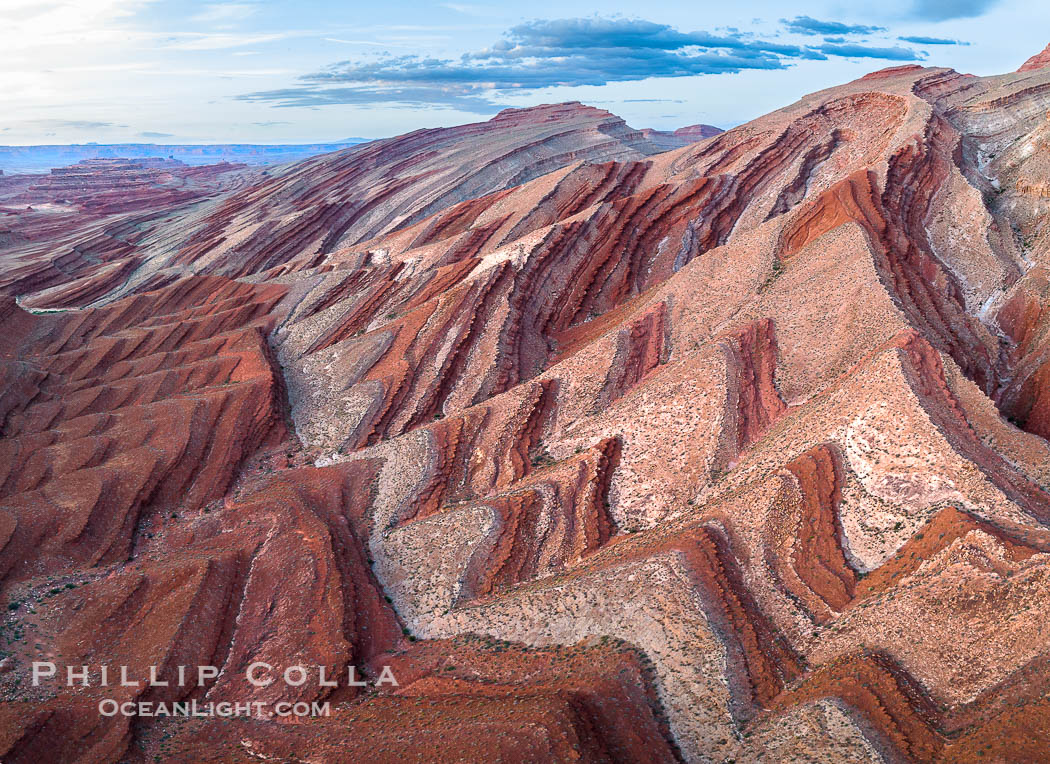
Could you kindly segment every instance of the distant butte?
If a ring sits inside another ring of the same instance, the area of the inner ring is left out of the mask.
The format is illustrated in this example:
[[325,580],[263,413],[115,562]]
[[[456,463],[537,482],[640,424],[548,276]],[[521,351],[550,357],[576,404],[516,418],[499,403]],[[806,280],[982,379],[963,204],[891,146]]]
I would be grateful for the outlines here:
[[680,128],[675,130],[673,134],[680,137],[698,139],[696,140],[709,138],[724,132],[722,129],[712,125],[702,124],[696,124]]
[[696,142],[721,134],[723,130],[715,126],[703,124],[696,124],[670,131],[662,131],[650,128],[643,129],[641,133],[649,140],[660,145],[666,149],[676,148]]

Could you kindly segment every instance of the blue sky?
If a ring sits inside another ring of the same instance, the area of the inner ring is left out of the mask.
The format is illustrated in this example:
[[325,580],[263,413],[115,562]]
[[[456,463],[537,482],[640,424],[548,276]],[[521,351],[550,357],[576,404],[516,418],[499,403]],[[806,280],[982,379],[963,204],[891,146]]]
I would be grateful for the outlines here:
[[671,128],[703,122],[727,128],[794,101],[801,96],[889,65],[914,62],[988,75],[1012,70],[1050,42],[1050,4],[1019,0],[885,0],[872,9],[837,0],[701,2],[593,2],[533,0],[525,5],[471,0],[440,2],[330,2],[326,0],[198,2],[183,0],[0,0],[0,97],[4,104],[0,143],[145,142],[320,142],[355,136],[374,137],[486,119],[501,108],[575,99],[617,112],[635,127]]

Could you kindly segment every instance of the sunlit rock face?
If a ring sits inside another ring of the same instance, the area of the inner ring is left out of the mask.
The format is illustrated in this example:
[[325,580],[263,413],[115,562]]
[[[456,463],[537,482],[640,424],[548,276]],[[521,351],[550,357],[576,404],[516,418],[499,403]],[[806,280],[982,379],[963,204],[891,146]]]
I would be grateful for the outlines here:
[[1027,60],[1018,71],[1023,72],[1038,70],[1050,66],[1050,44],[1046,49]]
[[[411,133],[272,169],[103,161],[48,176],[0,178],[0,592],[3,598],[0,735],[2,761],[790,761],[1033,761],[1045,755],[1049,705],[1050,491],[1050,69],[1043,53],[1016,73],[986,79],[918,66],[891,68],[825,91],[733,130],[634,131],[610,113],[573,103],[502,112],[487,123]],[[329,715],[173,718],[100,714],[105,699],[138,703],[329,703]],[[250,666],[304,666],[303,682],[252,683]],[[33,662],[55,664],[57,680],[33,687]],[[65,666],[90,667],[87,684],[61,682]],[[100,666],[124,667],[129,682],[100,683]],[[201,681],[180,682],[180,666],[216,668]]]

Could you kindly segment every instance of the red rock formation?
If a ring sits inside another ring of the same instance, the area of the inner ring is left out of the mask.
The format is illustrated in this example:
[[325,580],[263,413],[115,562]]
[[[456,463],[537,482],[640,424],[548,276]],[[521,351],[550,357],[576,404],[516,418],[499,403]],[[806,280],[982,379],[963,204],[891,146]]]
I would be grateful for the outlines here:
[[[842,465],[833,447],[821,446],[806,453],[787,465],[787,469],[797,480],[801,498],[801,510],[796,527],[791,535],[795,544],[791,556],[791,563],[799,579],[833,611],[841,611],[853,600],[857,581],[856,573],[849,565],[843,553],[841,541],[842,533],[838,516],[838,505],[841,499]],[[800,588],[793,593],[801,599],[807,599],[807,593]],[[818,620],[830,620],[826,615],[820,614]]]
[[[397,138],[373,142],[299,163],[287,172],[275,174],[245,192],[237,201],[218,208],[187,240],[173,262],[188,263],[207,260],[212,272],[240,276],[268,268],[303,252],[326,254],[341,245],[356,244],[420,221],[460,201],[509,188],[580,160],[637,159],[662,150],[608,112],[577,104],[558,104],[518,110],[506,109],[489,122],[437,130],[422,130]],[[240,214],[250,206],[254,212],[266,210],[275,217],[280,209],[293,213],[288,223],[251,226],[248,238],[230,248],[225,240],[239,228],[252,224]]]
[[600,401],[603,406],[612,403],[641,381],[645,375],[666,361],[667,349],[665,345],[669,330],[667,324],[667,304],[662,302],[620,331],[617,337],[617,352],[602,389]]
[[1036,71],[1050,66],[1050,44],[1046,49],[1028,59],[1018,70],[1019,72]]
[[[383,692],[354,707],[334,710],[332,718],[278,726],[259,723],[244,724],[235,734],[219,721],[193,720],[183,725],[170,743],[160,729],[142,741],[143,753],[193,760],[219,755],[238,762],[259,755],[288,759],[310,750],[327,759],[381,760],[404,759],[443,762],[482,760],[492,756],[515,759],[525,751],[548,760],[667,762],[679,760],[659,719],[653,715],[654,694],[646,690],[647,666],[628,648],[583,644],[560,650],[529,651],[490,639],[465,637],[452,641],[419,644],[392,658],[392,670],[404,680],[398,692]],[[348,726],[355,732],[345,735]]]
[[786,408],[775,386],[776,358],[777,351],[773,321],[767,318],[750,324],[725,345],[730,361],[730,373],[734,380],[731,386],[736,398],[736,412],[737,448],[741,451],[762,437],[766,430],[785,412]]
[[[273,373],[263,333],[273,321],[267,315],[284,291],[273,287],[259,289],[222,280],[189,279],[177,286],[69,317],[33,318],[23,313],[12,323],[25,331],[4,336],[4,357],[42,372],[31,390],[5,412],[0,481],[8,527],[0,554],[0,568],[7,576],[22,577],[36,564],[60,571],[75,563],[90,565],[123,559],[130,553],[136,529],[143,520],[179,506],[195,510],[222,496],[240,464],[263,443],[283,433],[281,409],[282,383]],[[65,511],[50,518],[48,508],[58,505]]]
[[910,64],[892,67],[888,67],[865,75],[860,79],[863,81],[884,79],[894,77],[901,75],[911,75],[922,71],[922,66],[915,64]]
[[[244,166],[225,164],[190,168],[178,162],[148,163],[117,159],[113,160],[88,160],[67,168],[56,168],[49,176],[24,175],[5,178],[0,188],[0,219],[6,216],[10,222],[0,228],[7,230],[12,249],[4,254],[9,260],[0,277],[0,289],[7,295],[29,295],[26,304],[41,308],[58,308],[88,305],[122,287],[144,260],[136,254],[138,244],[161,218],[167,220],[180,209],[236,187]],[[17,205],[18,215],[6,214]]]
[[943,741],[931,727],[930,720],[935,714],[934,707],[909,676],[891,661],[876,653],[845,658],[814,671],[796,688],[781,695],[774,706],[781,708],[831,695],[858,711],[883,738],[888,749],[910,761],[934,761],[943,750]]
[[720,128],[704,124],[696,124],[677,129],[673,131],[662,131],[648,128],[641,131],[646,138],[666,150],[677,148],[715,136],[723,132]]
[[[0,757],[5,761],[273,760],[842,761],[1039,761],[1049,718],[1050,642],[1041,615],[1050,605],[1050,296],[1045,225],[1047,68],[990,79],[910,66],[880,71],[719,135],[638,133],[610,114],[574,103],[503,112],[487,123],[418,132],[255,174],[224,168],[87,164],[45,180],[0,180],[0,584]],[[99,715],[102,700],[331,703],[328,717],[163,720]],[[41,658],[69,666],[125,665],[136,679],[177,677],[179,665],[222,668],[200,686],[31,687],[30,665]],[[245,669],[255,661],[323,667],[330,678],[353,666],[372,681],[392,666],[399,687],[250,682]]]
[[[495,497],[486,503],[494,509],[497,517],[496,537],[491,551],[475,559],[467,591],[476,596],[491,595],[496,589],[505,588],[568,568],[608,542],[614,530],[614,524],[608,513],[610,480],[619,462],[621,446],[618,440],[610,438],[566,464],[552,466],[539,472],[532,480],[522,481],[523,490]],[[535,461],[540,462],[546,456],[538,455]]]

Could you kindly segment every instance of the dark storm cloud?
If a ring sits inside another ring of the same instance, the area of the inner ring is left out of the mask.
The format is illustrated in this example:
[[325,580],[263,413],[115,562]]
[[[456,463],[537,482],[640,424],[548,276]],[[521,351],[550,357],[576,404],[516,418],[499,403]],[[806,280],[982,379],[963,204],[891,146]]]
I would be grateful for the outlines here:
[[510,28],[503,39],[487,49],[466,53],[457,59],[440,59],[415,56],[388,56],[372,61],[343,61],[299,78],[300,84],[289,88],[251,93],[238,97],[243,100],[267,102],[280,106],[363,105],[377,104],[423,107],[441,106],[477,113],[490,113],[500,108],[499,99],[513,93],[553,87],[594,86],[656,78],[670,78],[760,70],[784,69],[796,60],[823,60],[831,56],[917,60],[921,55],[908,49],[842,45],[803,46],[762,40],[740,33],[680,32],[670,26],[642,20],[589,18],[533,21]]
[[787,30],[798,34],[813,35],[852,35],[857,34],[861,35],[887,31],[885,27],[860,25],[851,25],[838,22],[818,20],[807,16],[799,16],[793,19],[781,19]]

